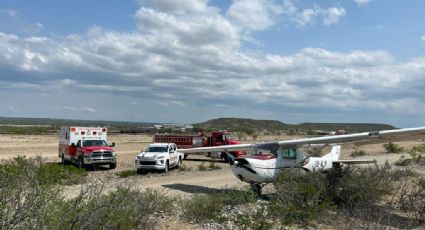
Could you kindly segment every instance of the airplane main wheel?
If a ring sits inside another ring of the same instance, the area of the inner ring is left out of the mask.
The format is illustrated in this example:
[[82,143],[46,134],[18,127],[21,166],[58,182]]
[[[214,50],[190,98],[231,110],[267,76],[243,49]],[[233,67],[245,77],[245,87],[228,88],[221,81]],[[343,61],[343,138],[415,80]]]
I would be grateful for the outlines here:
[[262,186],[259,184],[251,184],[251,188],[255,194],[256,193],[257,195],[261,195],[262,193]]

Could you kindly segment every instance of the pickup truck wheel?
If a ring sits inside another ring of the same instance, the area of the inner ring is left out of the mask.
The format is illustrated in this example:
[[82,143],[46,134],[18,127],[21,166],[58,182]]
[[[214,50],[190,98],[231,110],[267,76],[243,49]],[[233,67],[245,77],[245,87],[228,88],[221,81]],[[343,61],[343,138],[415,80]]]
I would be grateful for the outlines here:
[[115,169],[117,165],[117,163],[115,162],[110,164],[109,165],[110,170],[111,169]]
[[138,174],[142,174],[143,173],[143,169],[139,168],[138,167],[137,172]]
[[180,167],[182,164],[182,160],[180,157],[177,163],[177,167]]
[[169,169],[169,161],[166,161],[166,162],[164,170],[165,173],[168,173]]

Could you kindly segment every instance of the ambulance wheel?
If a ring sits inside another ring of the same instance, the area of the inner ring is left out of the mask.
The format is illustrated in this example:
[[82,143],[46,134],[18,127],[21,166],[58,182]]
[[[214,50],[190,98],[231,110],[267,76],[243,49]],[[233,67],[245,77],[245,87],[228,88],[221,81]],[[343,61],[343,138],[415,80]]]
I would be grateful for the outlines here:
[[80,157],[78,158],[77,167],[82,169],[86,167],[85,166],[84,161],[82,157]]
[[64,154],[61,154],[61,164],[64,165],[67,163],[64,157]]
[[117,165],[116,161],[115,163],[113,163],[109,164],[109,168],[111,169],[115,169]]
[[169,161],[166,161],[166,162],[164,170],[165,173],[168,173],[169,169]]

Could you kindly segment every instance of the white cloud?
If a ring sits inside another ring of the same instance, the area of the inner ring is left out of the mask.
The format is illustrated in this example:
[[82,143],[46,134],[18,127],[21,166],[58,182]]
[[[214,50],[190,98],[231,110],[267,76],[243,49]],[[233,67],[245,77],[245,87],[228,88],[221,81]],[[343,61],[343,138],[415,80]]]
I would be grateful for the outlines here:
[[357,5],[362,6],[367,4],[371,2],[373,0],[354,0]]
[[234,0],[232,5],[229,8],[226,13],[227,17],[231,18],[233,20],[240,26],[245,29],[254,31],[259,30],[264,30],[275,24],[276,20],[282,12],[281,6],[277,4],[270,0],[265,1],[261,0]]
[[421,37],[421,41],[424,42],[425,42],[425,35]]
[[[149,111],[161,110],[157,106],[171,106],[183,115],[181,119],[200,119],[199,113],[213,112],[218,116],[230,113],[228,111],[267,114],[277,116],[290,113],[335,114],[345,112],[352,115],[356,110],[375,115],[379,111],[385,110],[392,114],[420,114],[423,110],[407,110],[403,106],[396,107],[395,102],[406,103],[417,108],[425,108],[424,94],[425,59],[414,59],[407,62],[399,61],[386,51],[361,51],[339,52],[311,47],[290,55],[247,53],[241,46],[240,24],[221,15],[219,10],[207,5],[207,1],[197,1],[195,5],[174,3],[174,1],[154,1],[143,3],[135,15],[138,30],[130,32],[111,31],[98,27],[92,27],[84,34],[66,36],[59,38],[19,37],[15,35],[0,33],[0,64],[6,73],[0,82],[1,90],[52,92],[66,98],[85,92],[101,101],[108,94],[128,103],[117,103],[120,113],[133,113],[133,108],[121,108],[122,104],[127,105],[133,101],[140,103],[140,108],[146,109],[145,101],[151,101]],[[301,26],[310,25],[319,20],[325,25],[336,23],[345,13],[345,9],[332,7],[327,9],[319,7],[308,9],[299,9],[289,1],[284,1],[281,14]],[[95,113],[96,109],[86,106],[67,105],[58,107],[66,111]],[[267,28],[268,23],[250,28],[251,29]],[[152,115],[149,120],[158,118]]]
[[292,21],[296,23],[298,27],[304,27],[310,25],[314,25],[316,22],[318,20],[322,22],[322,25],[327,26],[338,23],[341,17],[345,16],[346,12],[344,8],[338,7],[331,7],[327,9],[323,8],[319,6],[316,6],[312,8],[303,9],[301,10],[296,8],[290,1],[286,0],[286,4],[290,7],[287,13],[288,20]]
[[283,0],[283,2],[272,0],[233,0],[232,4],[226,12],[226,16],[232,20],[240,29],[250,31],[256,31],[265,30],[278,23],[288,24],[290,23],[294,23],[299,27],[303,27],[315,24],[316,21],[321,21],[322,25],[327,26],[338,23],[341,17],[346,15],[345,8],[337,7],[324,8],[318,5],[315,5],[311,8],[300,8],[291,0]]
[[346,13],[345,9],[341,8],[333,7],[328,9],[327,10],[327,11],[324,15],[323,21],[323,25],[328,26],[337,23],[341,17],[346,15]]

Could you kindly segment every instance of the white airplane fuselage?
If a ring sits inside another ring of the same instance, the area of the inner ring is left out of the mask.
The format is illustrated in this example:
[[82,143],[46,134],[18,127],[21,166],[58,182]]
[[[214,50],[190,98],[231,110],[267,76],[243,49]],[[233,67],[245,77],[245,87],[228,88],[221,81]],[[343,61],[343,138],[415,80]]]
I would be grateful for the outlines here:
[[331,169],[333,161],[339,159],[340,150],[340,146],[334,146],[331,152],[322,157],[306,157],[301,153],[293,149],[291,153],[286,149],[279,150],[277,156],[272,154],[264,155],[260,154],[256,154],[250,157],[240,158],[236,158],[231,164],[231,169],[235,176],[242,181],[254,184],[260,184],[271,183],[275,181],[283,170],[298,168],[308,171],[325,170]]

